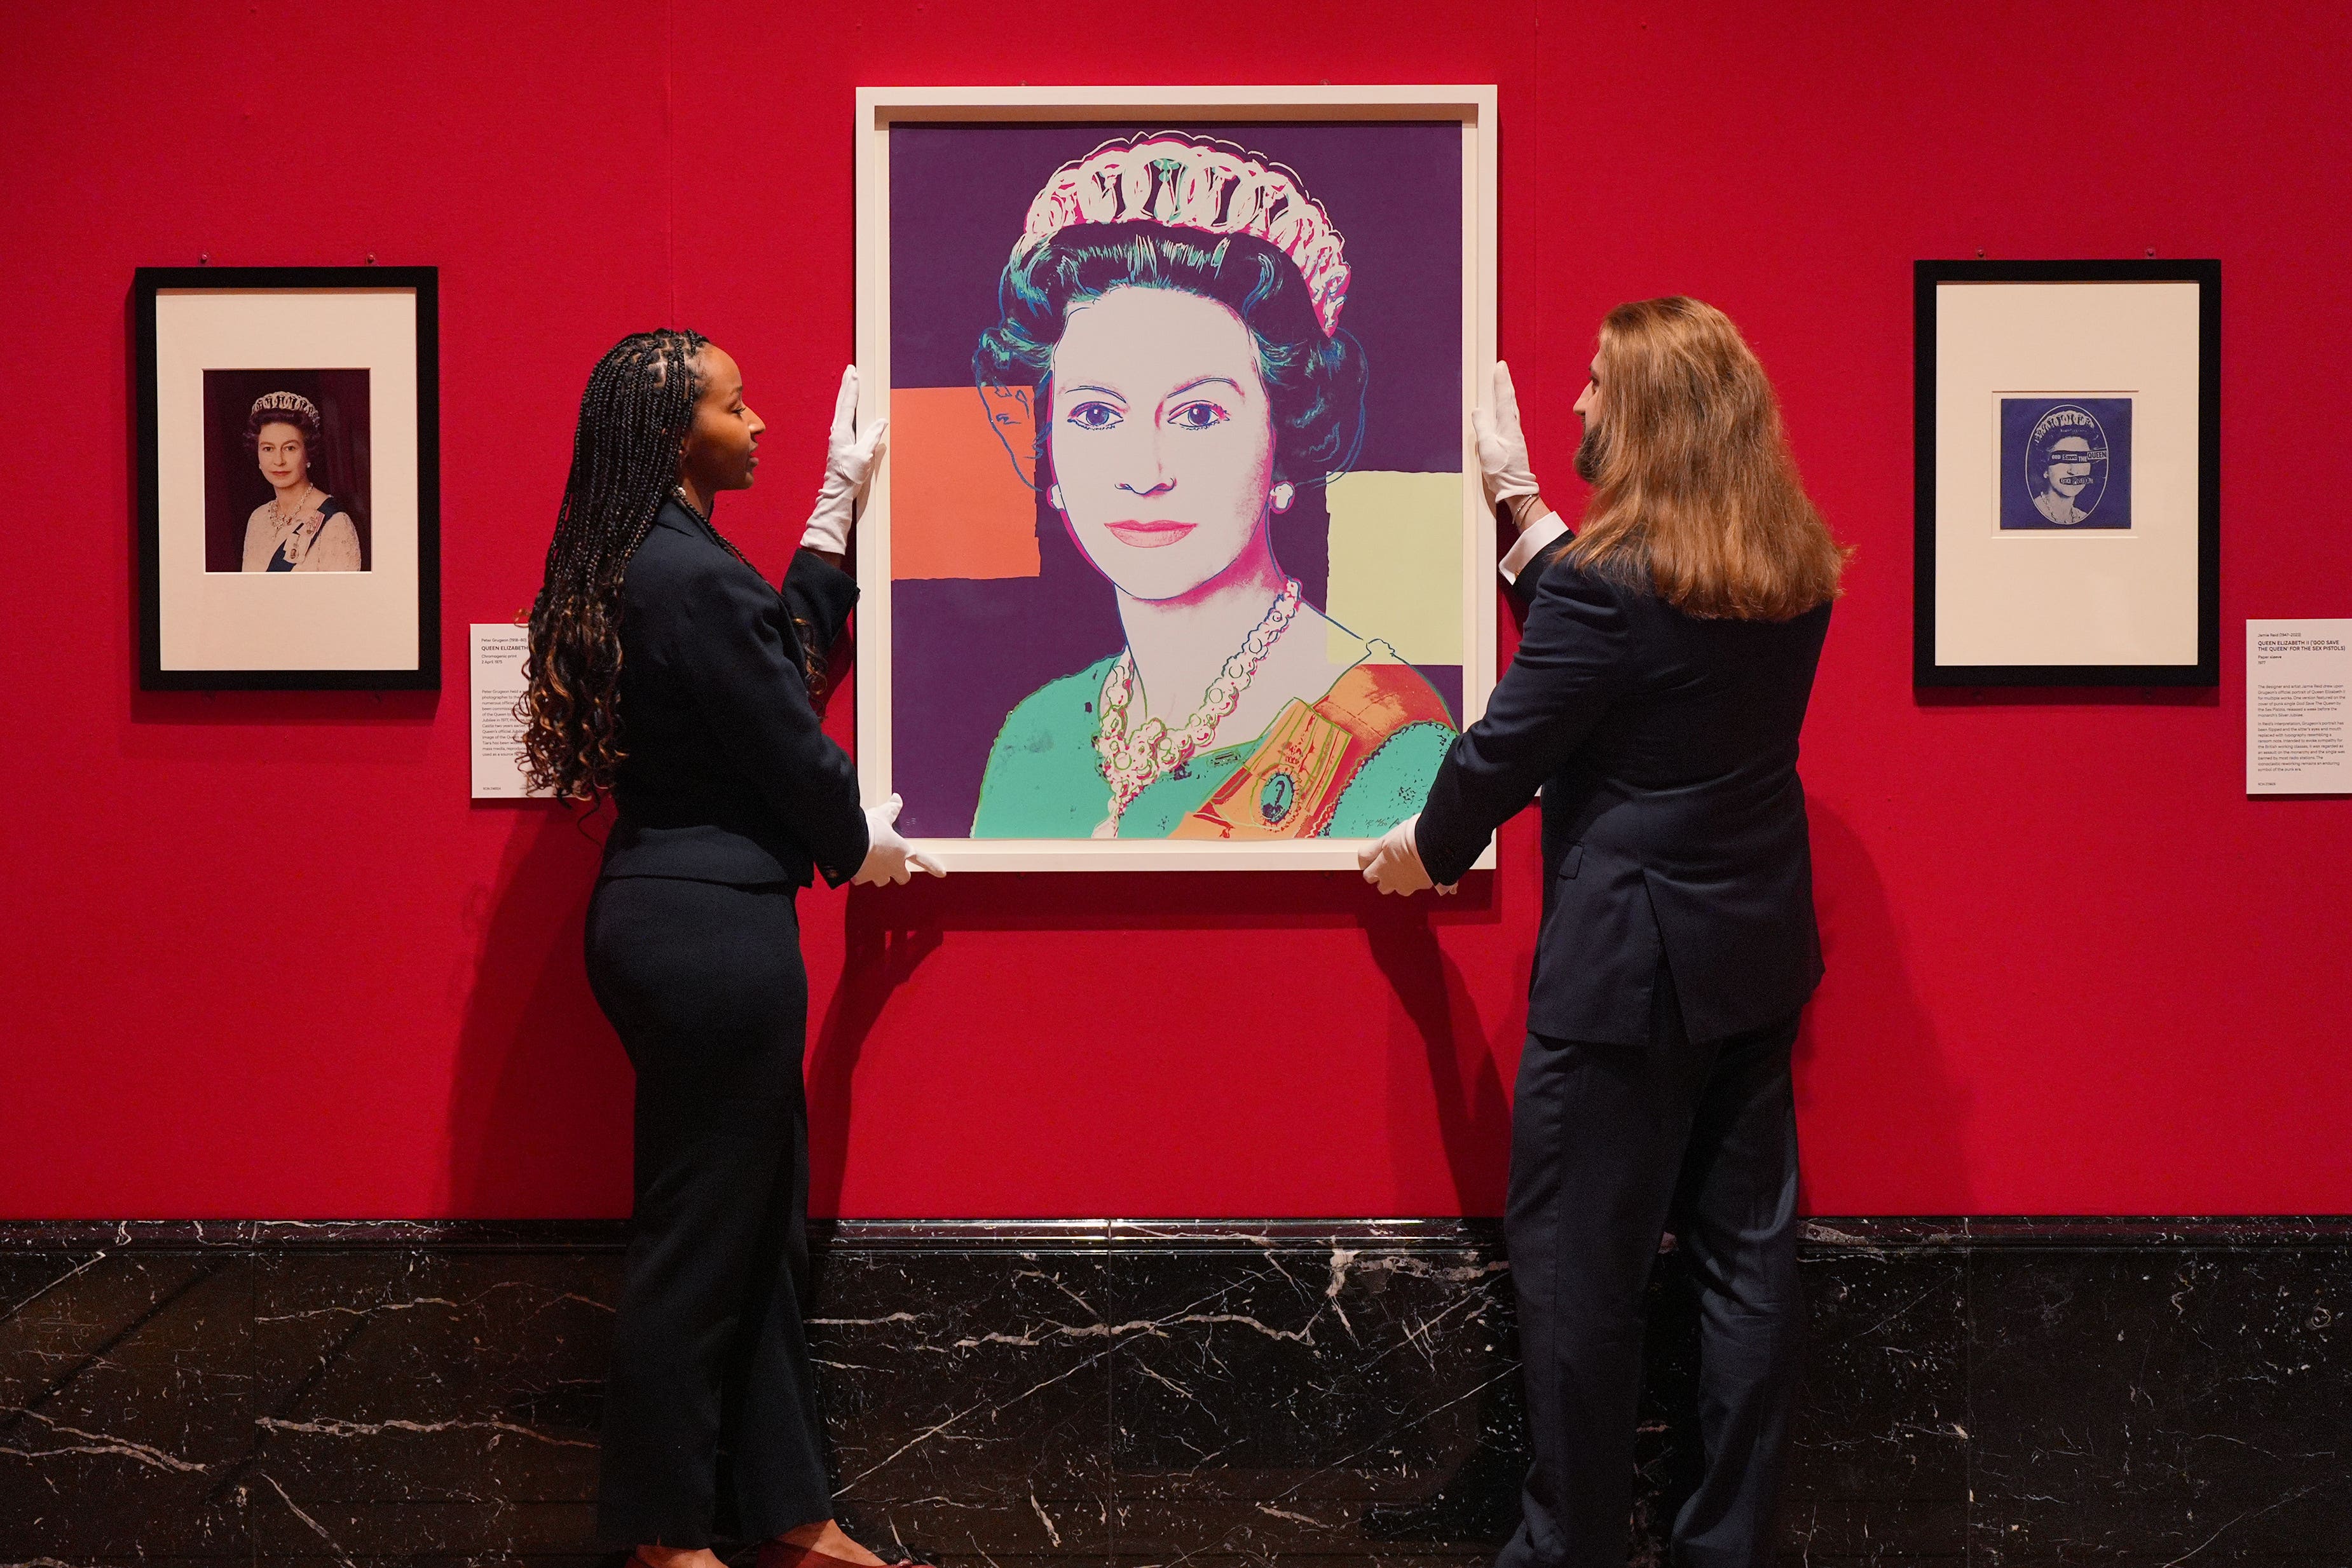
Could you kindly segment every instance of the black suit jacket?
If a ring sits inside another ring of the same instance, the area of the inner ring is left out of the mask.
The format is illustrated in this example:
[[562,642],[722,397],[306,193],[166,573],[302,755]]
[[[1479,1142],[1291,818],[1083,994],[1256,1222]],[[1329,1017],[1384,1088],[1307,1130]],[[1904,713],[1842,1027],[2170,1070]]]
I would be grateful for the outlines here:
[[1415,832],[1426,871],[1440,884],[1458,880],[1494,831],[1541,788],[1545,895],[1529,1002],[1529,1030],[1559,1038],[1630,1045],[1648,1040],[1653,988],[1664,957],[1691,1039],[1706,1041],[1780,1020],[1801,1007],[1822,975],[1803,794],[1797,772],[1799,735],[1831,612],[1827,603],[1786,622],[1697,619],[1668,606],[1643,582],[1583,569],[1562,556],[1566,538],[1529,563],[1514,590],[1528,610],[1521,645],[1480,720],[1457,739],[1433,783]]
[[604,851],[603,875],[665,875],[732,883],[811,883],[813,867],[836,885],[854,874],[869,847],[854,761],[822,729],[807,685],[798,620],[820,652],[838,637],[858,596],[854,580],[810,550],[796,552],[781,591],[723,547],[709,527],[674,500],[667,502],[628,566],[622,591],[620,727],[624,751],[613,789],[619,817]]

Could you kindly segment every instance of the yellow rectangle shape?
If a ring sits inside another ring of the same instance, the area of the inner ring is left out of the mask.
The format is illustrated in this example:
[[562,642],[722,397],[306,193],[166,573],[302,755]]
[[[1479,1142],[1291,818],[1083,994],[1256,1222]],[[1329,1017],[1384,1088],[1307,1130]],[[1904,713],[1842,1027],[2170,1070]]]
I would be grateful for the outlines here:
[[1453,665],[1464,663],[1462,568],[1462,475],[1458,473],[1376,472],[1349,473],[1332,482],[1326,492],[1329,526],[1329,579],[1326,612],[1335,624],[1331,641],[1335,659],[1345,644],[1340,629],[1358,638],[1384,640],[1411,664]]

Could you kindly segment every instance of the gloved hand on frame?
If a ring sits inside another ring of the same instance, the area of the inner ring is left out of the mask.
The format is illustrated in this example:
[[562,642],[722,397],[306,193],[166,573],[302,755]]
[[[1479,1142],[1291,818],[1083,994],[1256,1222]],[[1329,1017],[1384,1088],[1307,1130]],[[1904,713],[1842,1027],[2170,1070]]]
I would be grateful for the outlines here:
[[827,459],[824,482],[801,541],[802,547],[837,556],[845,554],[856,500],[865,488],[882,449],[888,421],[877,420],[861,435],[854,428],[858,386],[857,369],[853,365],[845,369],[828,437]]
[[919,869],[938,877],[946,875],[945,868],[927,854],[913,848],[898,833],[893,825],[902,807],[901,798],[894,793],[883,804],[865,808],[869,837],[869,850],[851,883],[865,885],[903,885],[910,880],[913,870]]
[[1474,409],[1471,419],[1485,489],[1489,507],[1499,506],[1515,497],[1539,494],[1539,485],[1531,471],[1514,385],[1507,363],[1498,361],[1492,374],[1491,406]]

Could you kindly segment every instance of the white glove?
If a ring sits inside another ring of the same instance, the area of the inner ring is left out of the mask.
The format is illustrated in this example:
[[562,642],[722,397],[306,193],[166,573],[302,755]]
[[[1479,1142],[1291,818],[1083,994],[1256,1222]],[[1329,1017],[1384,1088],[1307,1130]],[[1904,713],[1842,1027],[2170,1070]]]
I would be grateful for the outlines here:
[[802,547],[836,555],[845,554],[856,499],[864,488],[882,448],[888,421],[877,420],[860,436],[853,431],[859,383],[855,365],[845,367],[829,433],[825,476],[802,540]]
[[865,808],[870,848],[851,883],[865,885],[904,885],[917,868],[937,876],[945,876],[945,868],[928,855],[912,848],[896,831],[893,825],[902,807],[901,798],[894,793],[884,804]]
[[[1420,857],[1414,834],[1418,813],[1393,826],[1381,839],[1360,851],[1359,859],[1364,880],[1379,888],[1381,894],[1407,895],[1434,886]],[[1440,895],[1456,893],[1456,885],[1435,886]]]
[[1498,361],[1492,374],[1491,409],[1481,407],[1472,411],[1471,421],[1488,506],[1497,506],[1517,497],[1538,495],[1540,486],[1530,468],[1516,393],[1507,363]]

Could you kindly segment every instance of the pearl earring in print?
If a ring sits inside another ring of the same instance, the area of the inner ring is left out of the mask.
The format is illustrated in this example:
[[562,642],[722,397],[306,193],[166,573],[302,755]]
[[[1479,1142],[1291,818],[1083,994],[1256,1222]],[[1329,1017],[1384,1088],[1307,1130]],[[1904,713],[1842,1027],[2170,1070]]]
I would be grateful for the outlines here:
[[1058,484],[1049,485],[1048,491],[1049,503],[1056,512],[1066,512],[1063,496]]
[[1271,489],[1270,497],[1272,507],[1276,513],[1286,512],[1295,498],[1295,488],[1289,482],[1276,484]]

